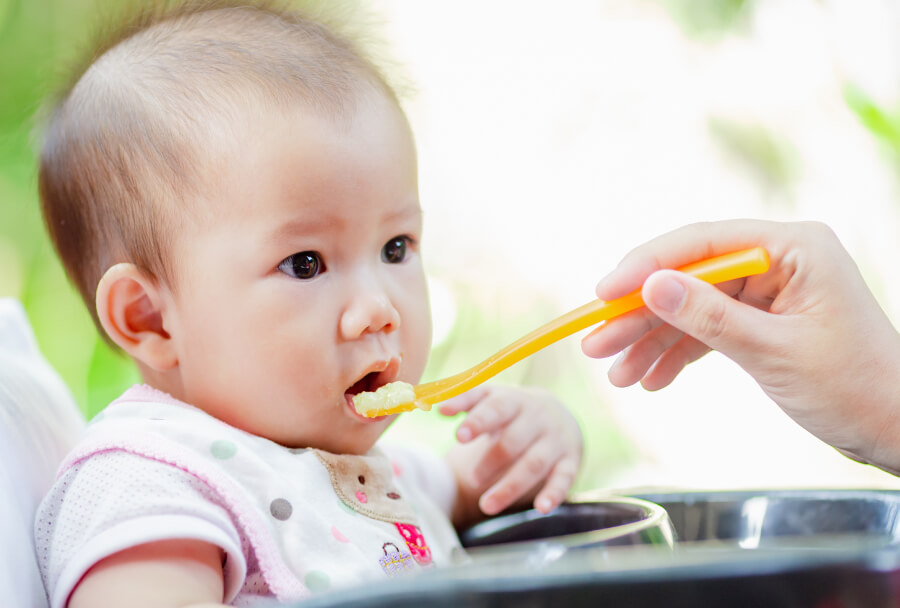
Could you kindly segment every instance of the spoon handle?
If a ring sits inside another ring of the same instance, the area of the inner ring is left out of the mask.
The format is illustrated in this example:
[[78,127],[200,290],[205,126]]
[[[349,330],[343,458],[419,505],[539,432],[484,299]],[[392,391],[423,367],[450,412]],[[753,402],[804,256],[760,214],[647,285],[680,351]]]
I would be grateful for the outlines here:
[[[640,288],[627,295],[611,301],[594,300],[567,313],[524,336],[473,367],[457,375],[415,386],[416,400],[424,404],[435,404],[460,394],[480,384],[526,357],[578,331],[634,310],[644,305]],[[718,283],[765,272],[769,266],[768,252],[760,246],[727,254],[692,263],[677,269],[709,283]]]

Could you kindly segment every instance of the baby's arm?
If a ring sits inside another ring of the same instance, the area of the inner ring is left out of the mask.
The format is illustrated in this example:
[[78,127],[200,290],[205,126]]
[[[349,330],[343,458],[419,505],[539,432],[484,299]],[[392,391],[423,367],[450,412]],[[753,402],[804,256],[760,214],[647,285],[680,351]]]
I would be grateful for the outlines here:
[[452,520],[458,528],[475,523],[486,515],[494,515],[513,505],[524,506],[531,504],[546,514],[564,501],[577,475],[582,455],[582,437],[578,425],[567,409],[551,394],[545,390],[490,386],[476,388],[441,405],[440,412],[450,416],[466,410],[469,414],[457,430],[458,444],[453,447],[448,455],[448,461],[457,479],[458,497]]
[[223,553],[218,547],[202,541],[177,539],[150,543],[136,546],[107,557],[93,566],[77,585],[68,602],[68,608],[98,608],[127,606],[131,608],[198,608],[221,607],[224,592]]

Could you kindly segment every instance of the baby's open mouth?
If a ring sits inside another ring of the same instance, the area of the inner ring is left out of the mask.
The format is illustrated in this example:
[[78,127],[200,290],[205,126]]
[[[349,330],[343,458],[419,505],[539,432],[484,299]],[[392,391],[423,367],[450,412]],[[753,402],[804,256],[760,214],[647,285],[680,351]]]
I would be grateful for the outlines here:
[[375,403],[384,397],[380,394],[385,390],[396,385],[400,367],[400,361],[396,357],[386,361],[380,361],[373,364],[365,374],[345,391],[345,399],[348,405],[355,415],[369,419],[375,419],[379,417],[375,414],[367,411],[361,404],[372,400],[374,395],[378,394],[380,398],[375,398]]
[[360,394],[367,395],[371,395],[380,388],[390,382],[390,380],[383,371],[373,371],[366,374],[346,390],[345,395],[345,399],[348,406],[355,416],[367,420],[374,420],[375,418],[367,416],[356,407],[356,400]]
[[373,372],[368,373],[346,390],[346,395],[352,397],[361,392],[373,392],[388,382],[384,380],[379,380],[379,376],[381,376],[383,372]]
[[385,385],[390,383],[396,380],[399,374],[400,362],[398,358],[390,358],[392,359],[375,361],[368,367],[368,371],[345,391],[345,395],[350,398],[362,392],[373,392]]

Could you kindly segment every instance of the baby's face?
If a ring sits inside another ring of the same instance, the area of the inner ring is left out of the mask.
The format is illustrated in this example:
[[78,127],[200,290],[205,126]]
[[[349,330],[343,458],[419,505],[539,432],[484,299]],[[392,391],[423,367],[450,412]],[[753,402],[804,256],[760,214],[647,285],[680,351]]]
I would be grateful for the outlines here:
[[420,254],[421,222],[414,146],[404,119],[388,100],[372,98],[361,102],[353,118],[329,121],[301,108],[294,112],[249,115],[232,157],[216,165],[210,193],[198,204],[210,206],[210,216],[187,223],[174,248],[178,287],[167,294],[165,321],[178,353],[179,397],[232,425],[290,447],[315,447],[337,453],[363,453],[370,448],[394,418],[366,419],[354,412],[351,395],[397,380],[416,383],[422,374],[430,344],[431,331],[425,280]]

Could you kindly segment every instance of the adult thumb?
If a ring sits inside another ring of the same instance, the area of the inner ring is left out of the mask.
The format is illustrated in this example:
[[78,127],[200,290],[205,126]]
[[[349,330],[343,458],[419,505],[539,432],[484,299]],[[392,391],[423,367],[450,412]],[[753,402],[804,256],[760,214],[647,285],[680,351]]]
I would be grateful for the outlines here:
[[753,353],[759,346],[759,336],[765,334],[760,327],[766,321],[764,312],[737,301],[714,286],[686,274],[671,270],[661,270],[649,276],[642,287],[642,297],[647,307],[662,320],[710,347],[736,360],[740,360]]

